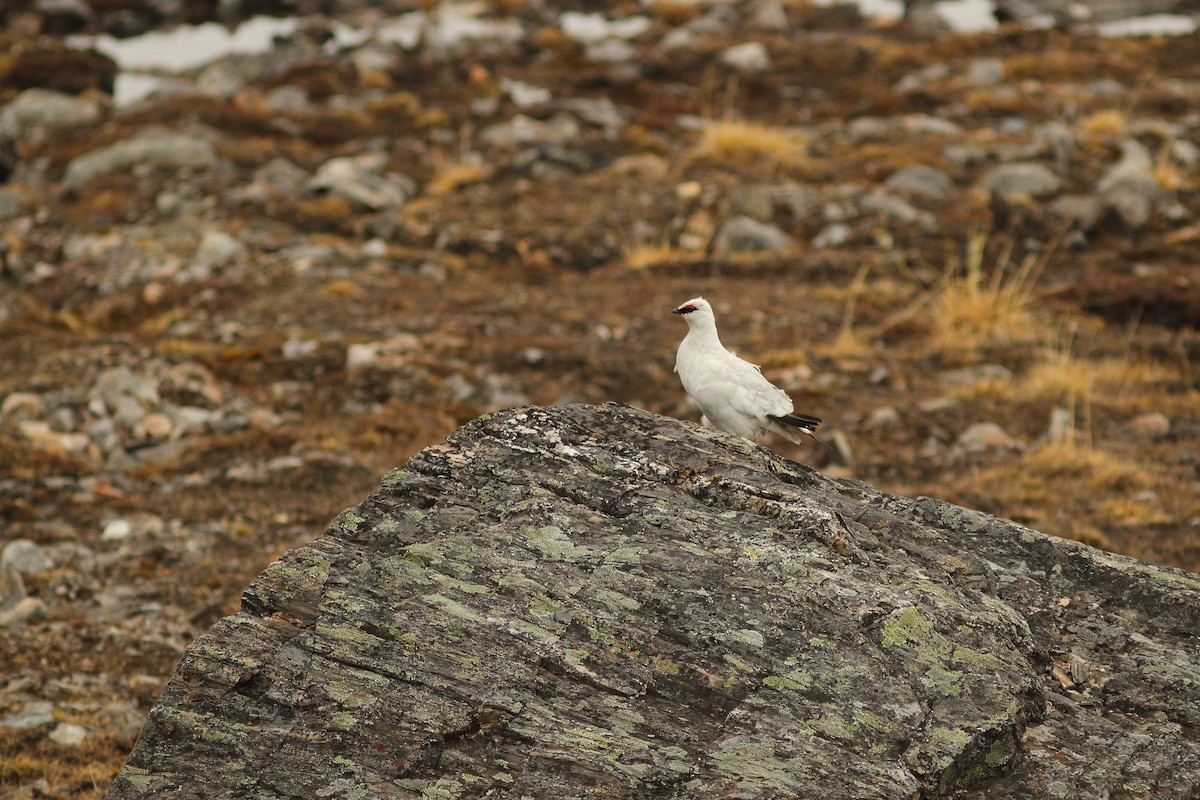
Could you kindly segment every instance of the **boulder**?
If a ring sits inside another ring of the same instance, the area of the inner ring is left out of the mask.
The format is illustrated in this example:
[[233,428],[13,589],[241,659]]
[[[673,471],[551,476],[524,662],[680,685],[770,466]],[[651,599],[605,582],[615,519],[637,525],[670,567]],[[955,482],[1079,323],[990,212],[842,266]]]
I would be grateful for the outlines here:
[[1200,581],[1190,574],[1114,555],[937,500],[891,496],[854,480],[832,478],[737,437],[623,406],[524,407],[479,418],[390,473],[368,500],[340,515],[322,537],[273,563],[245,590],[241,608],[190,645],[110,791],[109,798],[477,797],[604,798],[812,797],[841,798],[1194,796],[1200,788],[1197,689],[1200,666]]

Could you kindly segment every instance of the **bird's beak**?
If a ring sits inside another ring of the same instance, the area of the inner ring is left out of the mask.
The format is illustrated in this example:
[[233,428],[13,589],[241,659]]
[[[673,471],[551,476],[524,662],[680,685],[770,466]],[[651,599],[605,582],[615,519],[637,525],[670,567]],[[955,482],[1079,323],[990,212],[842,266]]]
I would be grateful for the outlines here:
[[681,308],[676,308],[671,313],[680,315],[684,314]]

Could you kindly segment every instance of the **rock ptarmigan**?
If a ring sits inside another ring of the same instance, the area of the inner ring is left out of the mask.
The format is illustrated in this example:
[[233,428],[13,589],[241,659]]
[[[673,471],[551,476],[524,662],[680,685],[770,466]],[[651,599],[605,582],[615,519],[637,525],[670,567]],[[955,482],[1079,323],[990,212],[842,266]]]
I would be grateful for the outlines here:
[[758,367],[736,356],[720,343],[712,307],[703,297],[696,297],[673,310],[687,322],[689,330],[678,349],[675,369],[687,393],[702,410],[702,424],[753,440],[760,432],[773,432],[797,443],[801,441],[797,434],[802,433],[816,439],[814,432],[822,420],[812,416],[795,413],[792,399],[764,377]]

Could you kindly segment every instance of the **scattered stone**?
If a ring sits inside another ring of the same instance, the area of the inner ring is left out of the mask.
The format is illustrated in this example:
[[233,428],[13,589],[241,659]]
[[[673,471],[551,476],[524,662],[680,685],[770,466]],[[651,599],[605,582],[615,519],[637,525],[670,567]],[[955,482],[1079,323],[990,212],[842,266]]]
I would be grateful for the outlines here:
[[90,395],[98,400],[118,424],[130,429],[140,421],[148,411],[157,406],[160,401],[157,385],[149,380],[138,376],[124,365],[104,370],[97,378]]
[[734,216],[727,219],[717,233],[714,242],[714,251],[719,254],[742,252],[775,252],[785,250],[795,245],[794,239],[776,226],[756,220],[746,216]]
[[1091,231],[1096,227],[1104,212],[1104,203],[1100,198],[1094,195],[1063,195],[1053,200],[1048,207],[1050,213],[1064,220],[1071,221],[1077,229],[1087,232]]
[[1164,438],[1171,432],[1171,420],[1161,412],[1150,412],[1136,417],[1129,421],[1128,426],[1129,431],[1137,438],[1148,440],[1156,440]]
[[402,369],[409,364],[412,355],[421,349],[421,341],[417,336],[407,333],[400,333],[383,340],[348,345],[346,357],[346,369],[351,370],[367,368],[379,370],[393,370]]
[[631,39],[641,34],[650,28],[651,22],[648,17],[634,16],[609,21],[601,13],[585,13],[566,10],[560,17],[560,24],[563,31],[567,36],[584,45],[594,45],[611,38],[620,39]]
[[937,229],[937,220],[933,214],[916,208],[902,198],[883,191],[877,190],[864,195],[859,202],[863,212],[883,215],[907,224],[913,224],[930,231]]
[[381,153],[367,153],[362,155],[333,158],[322,164],[308,186],[314,191],[330,191],[373,210],[394,209],[403,205],[417,194],[418,188],[416,182],[406,175],[394,172],[384,175],[379,172],[387,166],[388,157]]
[[51,724],[53,720],[54,704],[48,701],[35,701],[27,703],[21,711],[0,718],[0,727],[15,729],[26,729],[42,727]]
[[789,30],[790,24],[784,3],[777,0],[764,0],[756,5],[751,14],[748,21],[751,26],[766,31],[781,32]]
[[16,419],[35,419],[41,415],[41,397],[35,393],[25,392],[10,392],[0,404],[0,417],[4,417]]
[[133,138],[78,156],[68,164],[62,181],[64,189],[78,189],[95,177],[115,171],[146,164],[155,164],[170,168],[193,167],[214,167],[220,160],[212,144],[204,138],[188,134],[157,131],[147,131],[139,134]]
[[207,230],[204,234],[193,256],[193,262],[211,268],[218,268],[226,265],[245,253],[247,249],[245,245],[237,239],[229,234],[219,230]]
[[482,140],[491,146],[503,147],[524,144],[555,145],[565,145],[573,142],[580,137],[579,124],[571,114],[556,114],[549,121],[545,122],[518,113],[508,121],[494,124],[483,129],[480,134]]
[[771,62],[769,54],[764,44],[756,41],[752,41],[732,46],[722,51],[720,55],[721,62],[727,66],[739,72],[750,74],[763,72],[769,69]]
[[55,431],[48,422],[36,420],[26,420],[18,423],[18,429],[24,438],[36,447],[46,452],[77,455],[84,454],[88,449],[91,441],[87,434]]
[[1014,449],[1020,444],[997,424],[992,422],[979,422],[969,426],[957,439],[957,446],[968,452],[979,452],[991,449]]
[[133,533],[133,527],[129,519],[119,518],[107,522],[104,526],[101,535],[101,539],[107,541],[119,541],[127,538]]
[[1018,162],[1003,164],[991,170],[983,179],[983,185],[986,190],[1008,198],[1016,196],[1026,196],[1036,198],[1048,197],[1060,192],[1063,182],[1053,171],[1041,164],[1030,162]]
[[954,187],[953,181],[945,171],[926,165],[916,165],[897,170],[883,183],[886,188],[896,193],[934,199],[943,199]]
[[812,240],[812,246],[817,249],[832,249],[840,247],[848,243],[853,237],[854,229],[846,223],[836,222],[823,227]]
[[100,104],[96,101],[42,88],[33,88],[26,90],[0,109],[0,138],[6,137],[31,143],[36,143],[53,134],[94,125],[100,120],[101,113]]
[[504,78],[500,82],[500,86],[509,96],[518,109],[525,110],[544,105],[552,99],[552,93],[547,89],[529,84],[521,81]]
[[869,414],[865,421],[865,427],[869,430],[874,430],[882,428],[888,428],[900,426],[901,421],[901,417],[897,409],[892,406],[884,406],[875,409]]
[[980,58],[972,61],[968,66],[963,79],[968,85],[983,87],[997,86],[1004,83],[1005,75],[1003,64],[998,58]]
[[59,745],[69,747],[74,747],[83,743],[87,737],[87,730],[81,726],[73,723],[65,722],[60,722],[51,732],[48,736],[49,739]]
[[10,567],[22,574],[36,574],[51,569],[53,565],[36,543],[26,539],[18,539],[10,542],[4,547],[0,558],[0,568]]

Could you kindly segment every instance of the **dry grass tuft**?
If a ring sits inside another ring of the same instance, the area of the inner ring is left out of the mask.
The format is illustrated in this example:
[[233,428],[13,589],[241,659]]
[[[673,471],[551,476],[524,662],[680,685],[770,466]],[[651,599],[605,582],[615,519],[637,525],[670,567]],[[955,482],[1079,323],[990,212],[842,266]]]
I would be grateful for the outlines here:
[[1104,109],[1088,115],[1080,121],[1079,126],[1086,133],[1099,136],[1119,136],[1127,130],[1127,119],[1124,113],[1118,109]]
[[833,342],[821,349],[822,354],[837,360],[852,360],[862,358],[871,352],[869,341],[854,326],[856,309],[858,300],[866,288],[866,279],[870,269],[870,265],[863,265],[859,270],[847,293],[844,313],[841,327],[837,336]]
[[491,176],[491,170],[480,163],[465,160],[449,163],[441,166],[426,186],[426,195],[439,198],[452,194],[464,186],[482,182]]
[[1035,286],[1053,248],[1049,248],[1042,254],[1030,254],[1014,269],[1010,269],[1011,244],[1005,249],[987,278],[984,266],[986,235],[977,235],[969,242],[967,258],[961,269],[956,259],[950,261],[939,285],[932,297],[930,318],[935,341],[939,346],[952,350],[973,350],[982,346],[1033,341],[1044,327],[1045,320],[1035,307],[1039,294]]
[[1069,486],[1070,496],[1082,497],[1095,496],[1090,493],[1144,488],[1152,484],[1152,478],[1146,470],[1111,453],[1086,445],[1077,444],[1073,439],[1068,437],[1060,441],[1048,443],[1025,456],[1023,460],[1033,476],[1047,482],[1060,481]]
[[700,139],[687,155],[687,160],[721,163],[758,164],[765,160],[776,166],[798,166],[806,163],[807,137],[795,131],[742,120],[722,120],[713,123],[703,131]]
[[693,263],[701,260],[705,257],[702,251],[680,248],[665,239],[657,243],[647,242],[632,242],[622,248],[622,264],[629,270],[642,270],[673,263]]

